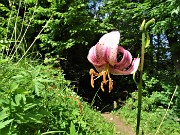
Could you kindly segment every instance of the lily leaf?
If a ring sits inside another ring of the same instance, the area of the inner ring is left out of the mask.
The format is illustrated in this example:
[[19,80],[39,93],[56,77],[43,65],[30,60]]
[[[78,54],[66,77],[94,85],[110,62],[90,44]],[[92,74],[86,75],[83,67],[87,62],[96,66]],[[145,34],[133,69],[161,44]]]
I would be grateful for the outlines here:
[[149,47],[150,41],[150,37],[148,33],[146,31],[146,41],[145,48]]

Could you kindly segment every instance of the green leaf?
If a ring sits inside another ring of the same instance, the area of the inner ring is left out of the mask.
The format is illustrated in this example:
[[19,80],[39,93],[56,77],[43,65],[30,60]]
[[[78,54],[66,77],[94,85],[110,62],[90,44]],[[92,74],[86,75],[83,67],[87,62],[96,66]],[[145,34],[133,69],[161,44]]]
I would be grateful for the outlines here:
[[180,11],[180,6],[179,6],[171,12],[171,16],[173,14],[177,14],[178,15]]
[[15,83],[11,83],[10,88],[11,91],[15,91],[19,86],[19,84],[18,84],[14,82]]
[[147,31],[146,33],[146,41],[145,48],[149,47],[150,41],[150,37]]
[[[22,103],[24,103],[26,100],[25,95],[21,94],[17,94],[15,97],[15,101],[17,106],[18,106]],[[21,102],[21,103],[20,103],[20,102]]]
[[6,111],[9,109],[6,109],[8,108],[4,109],[0,112],[0,121],[3,120],[9,116]]
[[24,107],[24,111],[26,111],[30,109],[35,107],[36,106],[38,105],[34,103],[28,103],[30,104],[26,104]]
[[40,96],[40,92],[44,89],[45,89],[45,88],[44,84],[40,82],[35,79],[33,80],[34,84],[35,92],[38,96]]
[[13,121],[15,119],[9,119],[11,120],[7,120],[3,122],[1,120],[0,125],[0,129],[4,128],[5,127]]
[[24,2],[28,4],[35,4],[36,2],[36,0],[25,0]]
[[75,126],[71,120],[70,129],[70,135],[77,135],[77,132],[76,131]]
[[137,72],[133,73],[133,79],[136,84],[137,86],[138,84],[135,77],[136,73]]
[[42,123],[44,122],[40,119],[44,116],[42,114],[38,114],[38,112],[34,112],[36,113],[18,113],[16,114],[17,118],[16,120],[19,124],[22,123],[28,123],[33,122],[38,123]]

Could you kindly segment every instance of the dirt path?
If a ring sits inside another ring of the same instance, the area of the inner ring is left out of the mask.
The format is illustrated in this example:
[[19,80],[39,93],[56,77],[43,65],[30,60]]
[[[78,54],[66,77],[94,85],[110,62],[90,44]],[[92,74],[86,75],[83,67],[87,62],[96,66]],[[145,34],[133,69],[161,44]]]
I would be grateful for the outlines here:
[[110,113],[103,113],[102,116],[108,121],[114,123],[117,133],[117,135],[135,135],[135,133],[130,126],[126,124],[122,121],[116,116]]

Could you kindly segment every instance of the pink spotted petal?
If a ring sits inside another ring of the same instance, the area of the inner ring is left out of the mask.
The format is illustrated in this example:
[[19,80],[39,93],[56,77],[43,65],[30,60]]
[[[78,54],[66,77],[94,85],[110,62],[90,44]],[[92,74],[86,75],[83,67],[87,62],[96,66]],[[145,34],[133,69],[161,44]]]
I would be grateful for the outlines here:
[[105,61],[101,61],[97,59],[96,54],[96,46],[94,46],[90,48],[87,58],[89,61],[91,63],[95,66],[100,66],[106,64],[106,62]]
[[129,75],[135,73],[137,70],[140,62],[140,58],[134,58],[134,59],[131,66],[128,70],[121,70],[115,67],[110,66],[109,68],[109,72],[114,75]]
[[[120,33],[117,31],[113,31],[109,33],[108,33],[104,35],[103,35],[99,41],[100,44],[104,45],[104,49],[106,53],[106,55],[105,55],[107,60],[110,65],[114,66],[117,61],[117,59],[118,45],[120,38]],[[98,53],[102,51],[101,49],[98,49],[97,52]]]
[[101,61],[106,62],[107,61],[106,54],[107,48],[104,44],[98,43],[96,45],[96,57],[98,61]]
[[118,52],[123,53],[123,57],[119,63],[118,61],[115,65],[115,67],[119,69],[120,70],[121,70],[128,67],[128,65],[129,67],[132,61],[132,57],[131,53],[127,50],[125,50],[122,46],[118,46]]

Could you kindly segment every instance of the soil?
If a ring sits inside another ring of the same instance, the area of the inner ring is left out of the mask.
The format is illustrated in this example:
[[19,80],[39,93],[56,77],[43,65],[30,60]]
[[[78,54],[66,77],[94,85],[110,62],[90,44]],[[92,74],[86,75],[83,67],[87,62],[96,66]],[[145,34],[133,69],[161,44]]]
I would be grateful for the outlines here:
[[135,133],[130,125],[125,124],[123,121],[113,114],[109,113],[102,113],[102,116],[108,121],[114,123],[115,128],[116,130],[116,134],[119,135],[135,135]]

